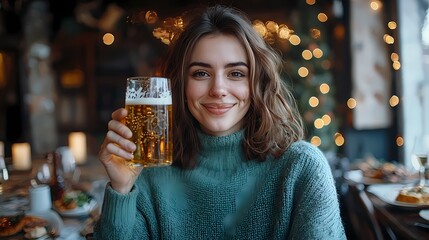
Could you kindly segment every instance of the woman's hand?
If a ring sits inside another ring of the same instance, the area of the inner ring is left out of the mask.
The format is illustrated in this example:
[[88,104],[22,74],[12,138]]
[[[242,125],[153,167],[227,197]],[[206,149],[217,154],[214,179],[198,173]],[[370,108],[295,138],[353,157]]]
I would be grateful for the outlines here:
[[102,163],[103,164],[110,179],[112,188],[120,193],[126,194],[130,191],[133,185],[142,169],[141,167],[137,167],[129,166],[126,162],[126,160],[134,158],[132,152],[136,150],[136,146],[132,141],[128,140],[133,136],[131,130],[124,124],[120,121],[126,117],[127,113],[126,109],[120,108],[112,113],[112,120],[109,121],[108,126],[109,131],[107,133],[99,152],[99,158]]

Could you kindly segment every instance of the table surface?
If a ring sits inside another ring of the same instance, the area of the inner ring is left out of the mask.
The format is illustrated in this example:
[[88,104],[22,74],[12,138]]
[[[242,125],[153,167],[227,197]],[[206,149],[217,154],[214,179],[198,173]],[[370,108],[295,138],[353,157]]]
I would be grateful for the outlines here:
[[[365,184],[365,190],[374,207],[376,216],[382,225],[386,225],[392,229],[399,239],[429,239],[429,229],[413,225],[419,223],[429,226],[429,222],[418,215],[421,208],[402,208],[389,204],[370,192],[366,191],[367,187],[373,184],[392,184],[390,183],[384,183],[380,180],[369,180],[364,178],[355,171],[348,171],[345,175],[345,181],[354,184]],[[404,181],[405,184],[415,181],[415,177]]]
[[[93,196],[97,203],[97,206],[92,213],[91,216],[83,215],[85,216],[69,217],[61,216],[64,225],[61,230],[61,234],[57,239],[61,240],[66,239],[66,240],[71,239],[75,240],[84,239],[85,230],[84,229],[89,222],[95,222],[90,217],[97,217],[103,198],[105,185],[108,180],[108,178],[104,168],[95,157],[89,157],[87,162],[85,164],[76,166],[80,172],[80,176],[79,180],[74,186],[88,192]],[[13,171],[13,168],[9,172],[9,180],[3,184],[3,191],[0,195],[0,206],[12,198],[21,199],[23,208],[23,210],[29,210],[28,190],[31,185],[30,180],[36,178],[37,171],[45,161],[44,159],[34,159],[32,162],[33,168],[28,171]],[[19,234],[5,239],[12,240],[24,239],[22,235]]]
[[376,213],[378,219],[382,222],[386,223],[396,234],[400,239],[404,238],[409,239],[429,239],[429,229],[413,225],[416,223],[421,223],[425,225],[429,226],[429,221],[424,219],[418,215],[420,210],[416,209],[407,209],[395,207],[388,204],[383,201],[376,196],[370,193],[367,194],[373,203]]

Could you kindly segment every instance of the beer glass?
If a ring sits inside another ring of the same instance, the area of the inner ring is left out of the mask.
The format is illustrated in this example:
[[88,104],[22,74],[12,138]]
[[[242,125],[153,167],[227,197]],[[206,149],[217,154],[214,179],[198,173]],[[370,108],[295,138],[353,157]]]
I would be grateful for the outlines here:
[[133,134],[132,141],[136,144],[137,148],[133,153],[134,157],[128,161],[130,166],[141,166],[145,167],[164,166],[172,165],[173,151],[172,124],[172,99],[170,81],[168,78],[160,77],[149,77],[141,76],[127,78],[127,85],[125,106],[128,112],[125,123],[131,130]]

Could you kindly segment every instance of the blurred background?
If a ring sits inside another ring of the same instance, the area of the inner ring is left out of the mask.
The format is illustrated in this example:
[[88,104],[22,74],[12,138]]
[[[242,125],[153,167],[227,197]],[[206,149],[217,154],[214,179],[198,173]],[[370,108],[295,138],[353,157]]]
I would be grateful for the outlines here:
[[42,154],[69,143],[69,134],[78,132],[85,134],[89,155],[96,155],[106,132],[112,111],[124,105],[125,78],[136,75],[152,75],[158,73],[160,63],[173,37],[181,32],[194,8],[221,3],[239,8],[248,14],[255,28],[273,48],[280,52],[284,59],[284,79],[293,90],[306,125],[306,138],[328,155],[348,157],[352,162],[370,156],[386,161],[410,164],[411,143],[416,136],[427,133],[429,125],[429,31],[428,0],[300,0],[246,0],[224,1],[174,0],[141,1],[135,0],[117,0],[0,0],[0,137],[5,157],[10,157],[12,143],[30,142],[32,154]]

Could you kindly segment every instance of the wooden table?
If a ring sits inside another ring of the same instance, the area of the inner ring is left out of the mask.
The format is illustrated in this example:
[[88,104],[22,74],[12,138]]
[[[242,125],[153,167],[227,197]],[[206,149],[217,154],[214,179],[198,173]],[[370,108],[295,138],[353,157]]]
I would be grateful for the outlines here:
[[418,223],[429,226],[429,222],[419,216],[419,211],[422,209],[416,208],[402,208],[390,205],[375,195],[368,191],[368,187],[374,184],[380,184],[385,183],[379,179],[372,179],[364,177],[363,176],[360,170],[350,170],[345,173],[344,178],[346,184],[351,185],[362,184],[364,185],[364,189],[373,206],[377,221],[378,221],[385,232],[391,230],[397,239],[429,239],[429,229],[416,226],[413,224]]
[[[79,182],[77,184],[80,188],[93,194],[100,207],[101,205],[104,192],[104,187],[108,180],[107,175],[103,167],[96,157],[90,157],[84,165],[77,166],[81,174]],[[17,196],[28,203],[28,190],[31,185],[29,180],[36,178],[37,171],[44,161],[42,158],[38,158],[32,161],[33,166],[31,170],[27,171],[15,171],[11,170],[9,173],[10,179],[4,184],[3,188],[4,192],[0,195],[0,208],[2,203],[3,202],[7,201],[8,198]],[[85,224],[89,218],[88,216],[84,216],[80,217],[61,217],[65,226],[62,229],[61,236],[56,239],[63,240],[75,240],[86,239],[81,233],[81,231],[85,226]],[[18,235],[11,237],[5,239],[16,240],[23,239],[23,236]],[[95,185],[98,189],[93,189]],[[26,203],[24,202],[24,209]]]
[[413,224],[420,223],[429,226],[429,221],[425,220],[418,215],[419,209],[403,209],[392,206],[386,203],[373,194],[369,193],[368,192],[368,196],[372,202],[374,207],[377,219],[379,220],[382,226],[391,228],[390,229],[394,232],[398,239],[429,239],[429,228],[418,227]]

